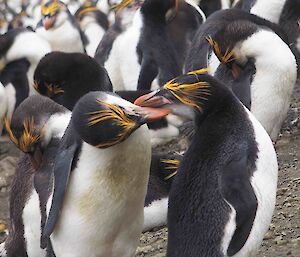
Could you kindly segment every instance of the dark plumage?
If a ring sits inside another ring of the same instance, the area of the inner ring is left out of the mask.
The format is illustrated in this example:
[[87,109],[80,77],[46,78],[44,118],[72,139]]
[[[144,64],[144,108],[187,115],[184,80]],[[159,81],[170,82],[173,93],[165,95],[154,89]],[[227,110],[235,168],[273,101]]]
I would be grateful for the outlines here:
[[[187,256],[191,257],[204,256],[220,257],[227,256],[232,256],[238,253],[242,256],[254,254],[263,239],[263,234],[267,232],[276,201],[276,190],[278,169],[275,150],[269,137],[260,125],[226,86],[212,77],[205,74],[206,70],[196,71],[196,72],[180,76],[157,92],[151,93],[136,100],[136,104],[153,107],[153,106],[170,108],[174,105],[183,104],[190,106],[195,110],[194,125],[194,134],[190,145],[181,162],[169,194],[168,225],[168,239],[167,256],[178,257]],[[165,98],[169,100],[167,106]]]
[[[91,91],[96,91],[100,90],[107,91],[112,91],[112,86],[105,69],[98,65],[94,59],[86,55],[79,53],[73,53],[53,52],[48,54],[41,60],[36,69],[34,75],[35,85],[35,89],[41,94],[49,97],[60,104],[71,110],[72,110],[78,99],[85,94]],[[55,94],[54,88],[56,87],[57,89]],[[53,90],[49,89],[51,86]]]

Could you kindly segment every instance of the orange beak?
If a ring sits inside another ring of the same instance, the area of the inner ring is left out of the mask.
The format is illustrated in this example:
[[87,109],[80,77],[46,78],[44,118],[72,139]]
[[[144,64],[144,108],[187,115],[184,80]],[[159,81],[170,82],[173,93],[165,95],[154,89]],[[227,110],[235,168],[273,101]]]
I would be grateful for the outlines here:
[[157,95],[157,91],[153,91],[153,92],[147,94],[140,97],[135,100],[134,104],[141,106],[156,107],[160,107],[169,104],[173,103],[172,102],[163,96]]
[[54,25],[56,18],[57,17],[54,16],[50,17],[45,17],[43,20],[43,25],[46,31],[47,30],[48,30]]
[[141,107],[137,106],[134,110],[135,113],[142,117],[142,121],[145,122],[151,122],[162,118],[166,116],[170,113],[170,111],[169,109],[159,108]]

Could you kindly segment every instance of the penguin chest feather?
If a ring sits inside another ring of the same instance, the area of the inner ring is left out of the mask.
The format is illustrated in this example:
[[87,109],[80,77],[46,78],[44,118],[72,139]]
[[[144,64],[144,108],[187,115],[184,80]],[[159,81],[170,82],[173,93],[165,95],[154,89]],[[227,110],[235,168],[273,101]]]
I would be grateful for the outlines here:
[[57,256],[70,256],[74,257],[85,256],[101,256],[106,257],[133,256],[138,243],[139,236],[142,230],[143,222],[143,209],[148,179],[150,164],[151,149],[149,140],[144,136],[147,131],[147,127],[142,127],[135,132],[124,142],[112,147],[101,150],[84,143],[76,167],[72,172],[61,213],[60,217],[51,238],[54,251]]

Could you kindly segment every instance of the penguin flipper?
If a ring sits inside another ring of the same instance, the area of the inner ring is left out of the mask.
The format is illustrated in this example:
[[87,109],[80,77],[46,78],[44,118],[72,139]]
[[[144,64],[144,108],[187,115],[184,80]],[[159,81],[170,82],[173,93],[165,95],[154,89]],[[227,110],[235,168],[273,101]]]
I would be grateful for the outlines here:
[[254,191],[250,182],[251,176],[248,165],[248,156],[247,149],[239,149],[235,155],[229,160],[224,168],[222,175],[222,193],[226,201],[235,209],[236,213],[236,228],[234,233],[229,244],[227,251],[227,256],[232,256],[238,252],[243,247],[246,242],[251,231],[256,214],[258,204],[256,196]]
[[56,160],[54,168],[54,189],[52,201],[51,206],[45,226],[43,231],[42,238],[42,245],[46,246],[49,239],[54,229],[59,216],[60,210],[63,203],[66,188],[72,167],[72,163],[79,144],[75,143],[62,151]]

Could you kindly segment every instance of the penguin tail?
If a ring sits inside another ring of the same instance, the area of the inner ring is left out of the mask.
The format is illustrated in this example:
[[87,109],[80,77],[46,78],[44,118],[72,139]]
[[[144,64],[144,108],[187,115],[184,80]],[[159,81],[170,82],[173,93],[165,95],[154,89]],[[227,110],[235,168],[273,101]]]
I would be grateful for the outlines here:
[[5,247],[5,242],[4,242],[0,244],[0,257],[6,257],[7,255],[7,253]]

